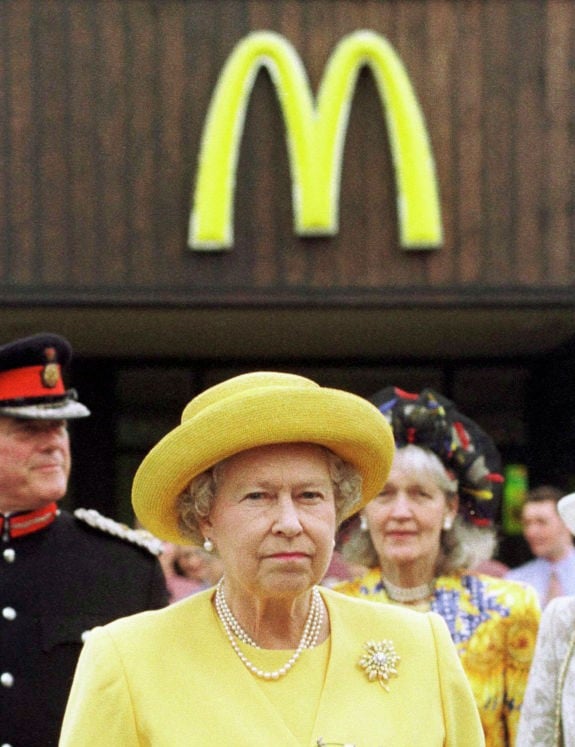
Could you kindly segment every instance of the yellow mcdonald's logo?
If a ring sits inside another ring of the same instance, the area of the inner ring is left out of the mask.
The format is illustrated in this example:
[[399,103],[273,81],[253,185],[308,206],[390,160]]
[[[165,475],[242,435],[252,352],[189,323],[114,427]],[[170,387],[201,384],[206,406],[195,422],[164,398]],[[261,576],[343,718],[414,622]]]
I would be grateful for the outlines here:
[[285,124],[292,183],[295,231],[300,235],[332,235],[337,233],[340,186],[344,142],[348,124],[349,112],[359,72],[366,65],[375,78],[387,126],[395,173],[401,247],[422,249],[440,247],[443,237],[439,195],[433,157],[423,115],[403,63],[391,45],[383,36],[368,30],[359,30],[343,38],[334,49],[328,61],[315,102],[302,61],[293,46],[279,34],[267,31],[254,32],[239,42],[226,61],[213,94],[203,131],[189,230],[189,245],[194,249],[208,250],[232,248],[233,242],[233,206],[240,137],[243,131],[247,106],[256,77],[261,68],[267,69],[276,89]]

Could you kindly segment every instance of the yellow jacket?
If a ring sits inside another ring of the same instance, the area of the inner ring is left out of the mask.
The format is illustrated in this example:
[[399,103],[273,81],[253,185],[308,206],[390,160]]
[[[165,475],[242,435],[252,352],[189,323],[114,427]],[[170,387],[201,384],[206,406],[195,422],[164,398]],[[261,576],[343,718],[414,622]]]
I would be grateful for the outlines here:
[[[159,611],[146,612],[119,620],[91,632],[80,658],[63,725],[60,747],[134,747],[144,745],[163,747],[302,747],[263,691],[262,683],[249,673],[233,651],[212,608],[213,588]],[[485,744],[473,697],[445,625],[438,615],[427,615],[347,597],[322,588],[331,624],[329,662],[307,746],[335,743],[358,747],[435,747],[475,747]],[[377,681],[371,681],[359,663],[368,641],[389,641],[400,659],[396,676],[389,679],[387,692]],[[293,692],[292,698],[308,698],[305,688]],[[305,651],[294,669],[305,666]]]

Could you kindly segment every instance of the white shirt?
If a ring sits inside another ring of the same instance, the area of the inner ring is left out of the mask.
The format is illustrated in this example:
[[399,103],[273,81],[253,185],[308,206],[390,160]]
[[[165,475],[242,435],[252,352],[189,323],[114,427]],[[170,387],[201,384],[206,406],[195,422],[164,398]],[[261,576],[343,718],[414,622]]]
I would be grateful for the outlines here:
[[540,603],[543,609],[547,599],[547,592],[552,571],[556,572],[562,587],[564,595],[575,595],[575,549],[572,549],[566,557],[555,563],[543,558],[537,558],[506,572],[505,578],[526,583],[535,588],[539,597]]

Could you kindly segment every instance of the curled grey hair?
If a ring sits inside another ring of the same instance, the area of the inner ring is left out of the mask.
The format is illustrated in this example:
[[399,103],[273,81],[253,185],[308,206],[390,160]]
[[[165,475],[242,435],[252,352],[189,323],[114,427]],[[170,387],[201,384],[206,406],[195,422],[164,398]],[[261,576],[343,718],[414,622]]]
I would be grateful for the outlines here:
[[[450,530],[442,530],[440,538],[440,553],[436,570],[437,576],[457,570],[469,569],[493,556],[497,543],[495,529],[470,525],[458,516]],[[458,481],[452,478],[437,455],[422,447],[410,444],[397,450],[395,460],[412,472],[424,472],[434,480],[438,488],[444,492],[447,502],[453,502],[457,495]],[[369,532],[358,527],[350,534],[342,549],[345,559],[369,567],[377,567],[380,562]]]
[[[196,544],[201,545],[204,539],[199,527],[199,520],[209,516],[215,495],[223,474],[227,460],[222,460],[212,468],[195,477],[184,491],[178,496],[176,507],[179,519],[179,528],[182,535]],[[327,455],[329,472],[334,488],[337,523],[340,523],[343,517],[352,513],[354,508],[360,504],[362,495],[362,480],[361,476],[355,467],[342,459],[325,447],[320,447]]]

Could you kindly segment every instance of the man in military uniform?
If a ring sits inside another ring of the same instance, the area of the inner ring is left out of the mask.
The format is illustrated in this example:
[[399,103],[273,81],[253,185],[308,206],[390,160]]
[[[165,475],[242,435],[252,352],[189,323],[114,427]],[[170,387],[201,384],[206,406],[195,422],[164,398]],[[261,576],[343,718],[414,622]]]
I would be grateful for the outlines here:
[[166,605],[167,591],[158,558],[159,546],[152,538],[99,515],[95,510],[78,509],[73,515],[58,508],[58,501],[66,492],[70,467],[70,453],[67,420],[89,416],[89,410],[77,400],[75,390],[66,390],[61,373],[73,354],[68,341],[56,334],[39,334],[0,347],[0,744],[5,747],[55,747],[75,666],[83,642],[90,629],[119,617]]

